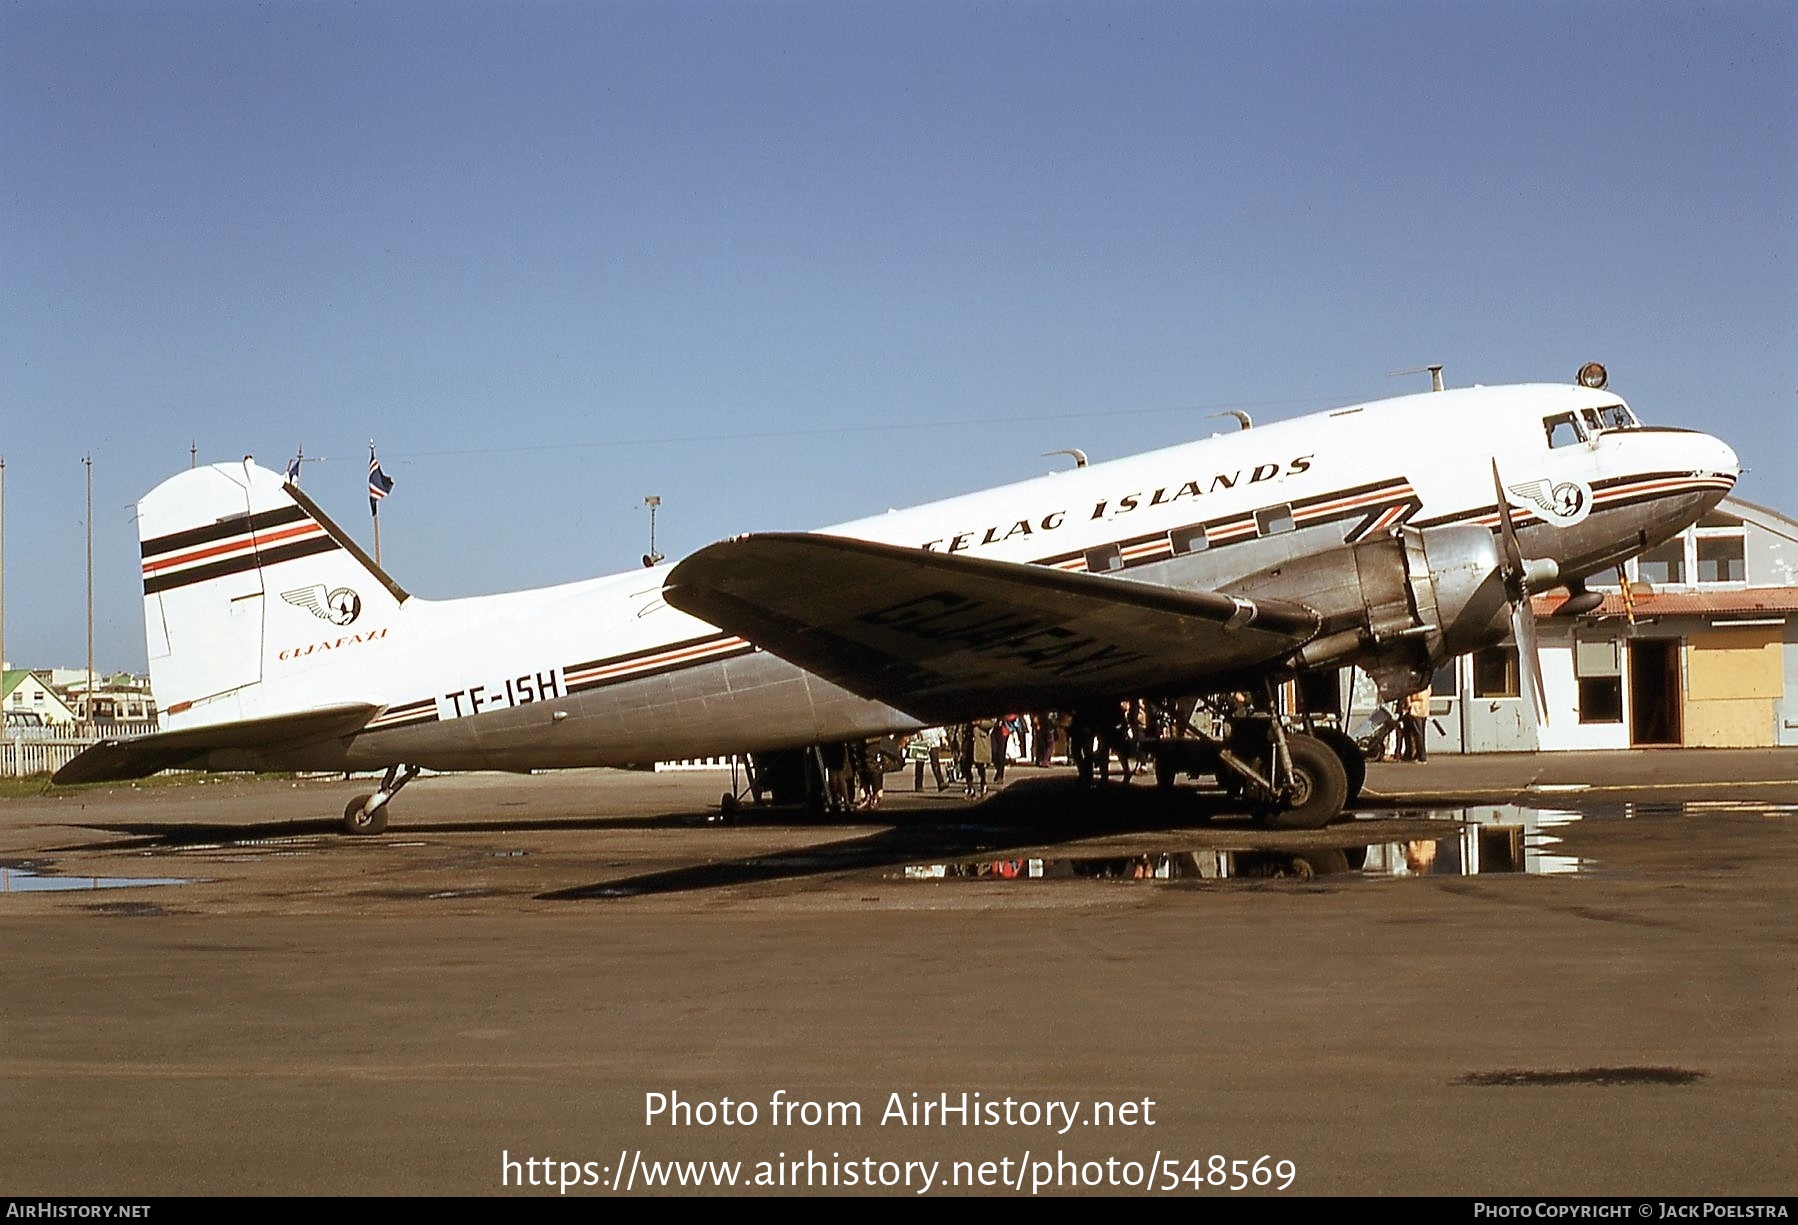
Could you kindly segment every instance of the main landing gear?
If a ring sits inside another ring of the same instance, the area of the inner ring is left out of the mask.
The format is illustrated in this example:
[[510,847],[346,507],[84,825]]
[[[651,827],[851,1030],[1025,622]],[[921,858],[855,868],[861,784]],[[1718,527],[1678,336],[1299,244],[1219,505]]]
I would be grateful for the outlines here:
[[1271,695],[1252,709],[1235,708],[1227,714],[1227,729],[1221,737],[1204,734],[1185,721],[1183,736],[1157,740],[1153,746],[1157,783],[1170,788],[1179,774],[1214,774],[1225,792],[1246,802],[1258,820],[1270,828],[1286,830],[1318,829],[1341,817],[1347,805],[1357,799],[1366,776],[1366,760],[1351,738],[1334,729],[1321,728],[1312,733],[1290,731],[1272,712]]
[[420,767],[400,764],[388,768],[380,788],[377,792],[357,796],[350,801],[344,811],[342,824],[345,832],[355,835],[377,835],[385,830],[387,822],[387,804],[405,785],[418,775]]

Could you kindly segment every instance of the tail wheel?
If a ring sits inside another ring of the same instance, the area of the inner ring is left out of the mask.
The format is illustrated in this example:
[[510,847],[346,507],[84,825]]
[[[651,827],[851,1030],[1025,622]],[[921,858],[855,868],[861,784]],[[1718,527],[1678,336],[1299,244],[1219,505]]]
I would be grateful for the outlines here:
[[1293,830],[1322,828],[1342,814],[1348,791],[1348,778],[1342,762],[1329,746],[1309,735],[1296,734],[1286,737],[1292,761],[1293,791],[1287,803],[1266,813],[1264,823],[1271,828]]
[[366,812],[366,807],[373,798],[372,793],[354,797],[345,808],[343,816],[343,827],[346,832],[355,835],[377,835],[385,830],[387,822],[387,808],[385,804],[370,812]]

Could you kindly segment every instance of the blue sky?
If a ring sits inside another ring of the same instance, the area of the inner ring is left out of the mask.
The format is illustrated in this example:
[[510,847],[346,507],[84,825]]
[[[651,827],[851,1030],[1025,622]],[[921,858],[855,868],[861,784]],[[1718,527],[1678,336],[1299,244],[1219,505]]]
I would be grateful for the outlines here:
[[0,452],[6,462],[6,653],[17,665],[78,665],[85,658],[82,454],[94,454],[98,667],[144,667],[133,502],[187,462],[255,456],[274,469],[304,446],[306,489],[366,542],[365,463],[372,436],[397,487],[382,509],[383,560],[417,594],[451,597],[628,569],[648,543],[644,494],[662,496],[657,543],[672,556],[741,530],[811,527],[1040,473],[1053,446],[1113,457],[1218,430],[1206,413],[1244,406],[1264,420],[1428,386],[1387,372],[1440,361],[1451,384],[1565,380],[1595,358],[1643,417],[1725,436],[1751,466],[1740,493],[1791,512],[1798,403],[1798,9],[1786,3],[346,3],[12,2],[0,6]]

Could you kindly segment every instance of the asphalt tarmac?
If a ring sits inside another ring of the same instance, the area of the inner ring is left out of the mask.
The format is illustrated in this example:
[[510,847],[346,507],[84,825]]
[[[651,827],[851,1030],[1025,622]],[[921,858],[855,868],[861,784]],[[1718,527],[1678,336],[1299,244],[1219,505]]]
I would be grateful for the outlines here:
[[1798,1192],[1798,961],[1794,948],[1798,751],[1678,751],[1488,757],[1373,766],[1356,820],[1312,834],[1267,833],[1212,798],[1159,796],[1147,785],[1083,792],[1066,772],[1017,769],[988,797],[912,792],[910,775],[892,775],[880,810],[822,822],[760,809],[729,825],[714,819],[727,774],[603,772],[420,778],[399,797],[383,837],[342,836],[333,817],[357,787],[339,780],[240,780],[0,799],[0,1185],[8,1195],[347,1194],[563,1195],[698,1193],[1154,1194],[1772,1196]]

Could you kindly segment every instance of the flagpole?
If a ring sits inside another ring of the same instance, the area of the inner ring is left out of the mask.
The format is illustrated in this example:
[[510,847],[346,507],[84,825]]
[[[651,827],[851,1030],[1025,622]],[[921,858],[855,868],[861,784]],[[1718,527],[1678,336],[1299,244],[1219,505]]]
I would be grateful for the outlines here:
[[[377,568],[381,567],[381,544],[378,511],[378,501],[371,495],[370,500],[371,518],[373,522],[374,558]],[[371,437],[370,446],[371,457],[370,464],[371,476],[375,468],[376,452],[375,441]]]
[[91,452],[83,457],[86,474],[87,606],[87,676],[84,712],[89,735],[94,734],[94,641],[93,618],[93,557]]
[[5,652],[4,617],[4,482],[5,461],[4,456],[0,454],[0,670],[4,669]]

